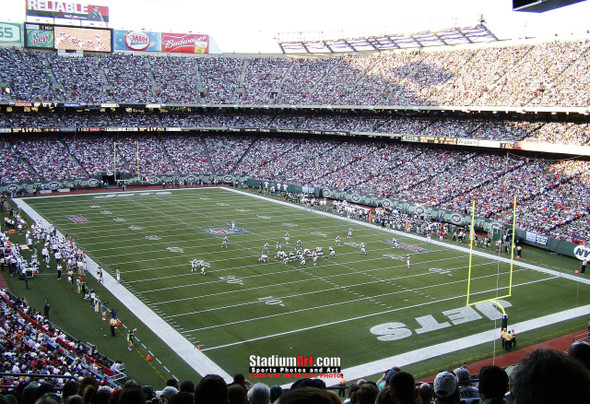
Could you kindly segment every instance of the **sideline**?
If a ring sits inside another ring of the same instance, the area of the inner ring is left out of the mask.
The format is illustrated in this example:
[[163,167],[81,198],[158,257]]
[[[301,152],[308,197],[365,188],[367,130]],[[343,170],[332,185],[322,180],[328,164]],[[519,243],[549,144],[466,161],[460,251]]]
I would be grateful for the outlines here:
[[[215,374],[219,375],[229,383],[234,379],[214,362],[197,349],[195,345],[188,341],[185,337],[172,327],[121,284],[117,283],[115,279],[106,271],[103,271],[103,286],[133,313],[141,321],[193,369],[202,376],[209,374]],[[41,220],[45,227],[51,224],[22,199],[12,199],[33,221]],[[97,278],[96,270],[98,266],[94,260],[87,256],[88,272],[95,278]],[[63,237],[62,233],[58,231],[58,236]],[[146,192],[144,191],[134,191],[137,192]]]

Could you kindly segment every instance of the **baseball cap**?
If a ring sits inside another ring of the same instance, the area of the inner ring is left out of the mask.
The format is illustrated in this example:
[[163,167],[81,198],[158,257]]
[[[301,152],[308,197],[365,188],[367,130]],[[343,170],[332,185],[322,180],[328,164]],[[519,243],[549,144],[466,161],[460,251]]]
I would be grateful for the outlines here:
[[145,385],[141,387],[144,394],[145,399],[147,400],[149,399],[150,401],[153,397],[154,391],[152,386],[150,385]]
[[456,374],[457,381],[459,385],[470,385],[471,383],[471,377],[470,373],[467,368],[461,367],[454,370],[455,376]]
[[175,397],[177,393],[178,395],[178,391],[175,387],[171,386],[166,386],[163,390],[155,392],[157,393],[155,394],[159,396],[163,396],[171,400]]
[[437,397],[442,398],[447,398],[452,396],[456,392],[457,388],[457,380],[456,376],[452,373],[448,371],[444,371],[437,374],[434,381],[434,391]]

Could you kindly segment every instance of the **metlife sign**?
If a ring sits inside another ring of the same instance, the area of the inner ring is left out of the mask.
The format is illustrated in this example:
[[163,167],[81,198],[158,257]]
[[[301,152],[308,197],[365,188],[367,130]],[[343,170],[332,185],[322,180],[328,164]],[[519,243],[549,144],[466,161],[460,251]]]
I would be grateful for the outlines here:
[[0,43],[3,45],[22,45],[22,28],[21,24],[12,23],[4,22],[0,22]]

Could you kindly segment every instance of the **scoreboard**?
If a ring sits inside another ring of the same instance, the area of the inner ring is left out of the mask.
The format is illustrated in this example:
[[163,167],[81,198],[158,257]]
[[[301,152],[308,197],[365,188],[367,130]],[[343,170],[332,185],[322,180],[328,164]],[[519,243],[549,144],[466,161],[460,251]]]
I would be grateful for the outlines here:
[[513,0],[513,11],[539,12],[543,12],[555,9],[561,7],[581,2],[586,0]]
[[101,52],[111,52],[112,48],[112,29],[107,29],[89,28],[25,23],[25,47],[50,49],[75,50]]

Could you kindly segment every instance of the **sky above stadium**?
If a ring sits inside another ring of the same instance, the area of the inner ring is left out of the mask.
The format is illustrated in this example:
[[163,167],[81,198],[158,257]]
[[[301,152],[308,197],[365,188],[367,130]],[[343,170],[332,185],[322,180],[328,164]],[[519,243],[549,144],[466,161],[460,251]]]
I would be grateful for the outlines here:
[[[403,34],[459,27],[471,27],[477,25],[482,15],[492,32],[502,39],[513,39],[527,37],[565,36],[587,32],[590,28],[590,0],[544,13],[512,12],[512,0],[375,0],[371,1],[331,0],[299,0],[295,2],[271,0],[212,0],[208,1],[180,0],[69,0],[66,2],[110,6],[110,28],[142,30],[161,32],[198,33],[209,34],[223,53],[254,53],[281,52],[277,42],[279,36],[282,40],[311,39],[336,39],[346,37],[385,34]],[[1,0],[2,14],[0,21],[24,22],[25,18],[25,2],[21,0]]]

